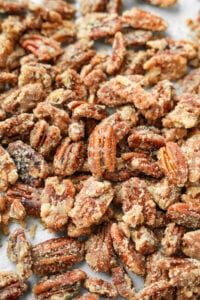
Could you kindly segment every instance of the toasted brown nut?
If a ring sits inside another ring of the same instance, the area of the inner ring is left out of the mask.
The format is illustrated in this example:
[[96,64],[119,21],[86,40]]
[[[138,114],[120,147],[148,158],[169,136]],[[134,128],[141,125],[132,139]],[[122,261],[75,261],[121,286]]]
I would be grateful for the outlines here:
[[5,300],[13,300],[17,299],[24,294],[27,288],[26,283],[25,285],[21,279],[20,279],[18,275],[13,272],[1,272],[0,275],[0,299]]

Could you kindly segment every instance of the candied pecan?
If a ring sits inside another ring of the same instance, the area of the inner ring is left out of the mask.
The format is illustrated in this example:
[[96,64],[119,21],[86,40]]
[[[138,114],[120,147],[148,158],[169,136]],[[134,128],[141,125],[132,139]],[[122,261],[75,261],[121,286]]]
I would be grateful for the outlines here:
[[141,46],[145,45],[148,41],[152,39],[153,36],[152,31],[136,29],[134,29],[130,27],[131,28],[125,28],[121,31],[123,34],[125,41],[126,46]]
[[122,154],[122,158],[125,162],[125,168],[130,171],[132,172],[139,173],[137,172],[142,173],[148,176],[153,176],[151,177],[159,178],[163,176],[163,174],[159,166],[158,162],[151,158],[151,156],[144,153],[132,152],[128,152],[130,153],[124,153]]
[[21,141],[15,141],[17,142],[10,143],[8,147],[8,151],[16,164],[19,176],[23,182],[34,186],[38,186],[41,184],[41,180],[46,178],[47,177],[49,172],[47,163],[45,161],[43,157],[29,146]]
[[146,77],[145,76],[142,84],[142,78],[138,78],[141,80],[136,80],[136,77],[130,76],[128,75],[137,75],[142,74],[144,73],[143,64],[146,62],[147,58],[147,53],[144,51],[140,51],[136,52],[132,50],[131,50],[126,51],[126,52],[122,66],[119,72],[120,72],[121,75],[126,75],[130,81],[131,80],[133,82],[138,83],[142,86],[143,84],[148,85],[148,82],[147,82],[145,83]]
[[54,106],[60,108],[65,108],[65,107],[68,102],[70,98],[71,101],[71,92],[62,88],[61,88],[53,90],[46,98],[45,101]]
[[161,6],[162,7],[166,7],[171,6],[175,4],[176,4],[177,0],[144,0],[147,2],[153,5]]
[[10,207],[9,214],[10,217],[15,219],[18,220],[23,220],[25,218],[26,214],[25,208],[24,207],[21,202],[17,199],[13,199],[15,200],[13,201]]
[[174,103],[173,99],[174,93],[175,90],[173,85],[170,81],[166,80],[164,80],[159,82],[152,88],[151,93],[152,97],[156,100],[155,102],[149,109],[143,110],[141,112],[145,117],[148,120],[155,120],[164,116],[173,108]]
[[76,269],[62,274],[54,275],[48,277],[44,277],[34,286],[33,290],[34,296],[35,294],[36,299],[40,300],[51,299],[71,299],[79,292],[80,284],[81,286],[81,281],[85,279],[86,275],[87,274],[83,271],[78,269]]
[[73,300],[99,300],[99,295],[91,293],[87,293],[89,294],[84,294],[83,296],[77,297]]
[[185,182],[186,184],[188,174],[188,170],[186,162],[180,148],[176,143],[172,142],[168,142],[165,147],[160,148],[158,154],[159,164],[163,171],[167,177],[170,183],[174,184],[180,187],[184,186]]
[[162,121],[164,127],[182,127],[187,129],[190,128],[197,126],[199,122],[200,104],[200,99],[199,95],[185,93],[178,96],[177,97],[178,102],[174,109],[166,115]]
[[119,266],[118,267],[112,268],[112,278],[113,282],[116,287],[118,291],[119,295],[126,299],[133,300],[135,296],[135,292],[132,281],[128,274],[123,267]]
[[135,7],[130,10],[124,12],[122,18],[123,22],[129,25],[134,28],[139,28],[154,31],[164,31],[166,30],[168,26],[166,22],[158,15],[154,13],[143,10]]
[[111,270],[111,268],[115,267],[116,265],[116,260],[112,243],[111,235],[110,232],[111,224],[107,223],[109,224],[104,224],[98,229],[97,234],[92,235],[87,242],[86,247],[87,251],[86,252],[86,261],[91,268],[97,272],[107,272]]
[[40,215],[43,222],[45,223],[46,227],[56,230],[61,229],[67,223],[68,219],[68,213],[72,207],[74,202],[74,198],[75,190],[71,181],[67,180],[59,181],[59,177],[50,177],[45,180],[45,186],[43,191],[41,195],[41,211]]
[[27,288],[27,286],[20,278],[16,273],[12,272],[0,272],[0,299],[5,300],[13,300],[17,299],[24,294]]
[[21,229],[16,229],[14,233],[10,235],[8,243],[7,252],[9,259],[17,264],[16,268],[17,272],[21,279],[25,280],[29,278],[30,277],[32,273],[31,269],[32,265],[31,250],[31,245],[26,238],[26,237],[23,230]]
[[107,0],[106,9],[107,12],[110,13],[116,13],[120,14],[122,9],[122,0]]
[[95,177],[100,178],[105,170],[111,171],[111,172],[115,170],[116,156],[116,143],[117,145],[116,135],[113,126],[104,121],[97,125],[91,134],[89,138],[88,151],[88,161],[90,169],[92,173]]
[[35,188],[34,187],[17,182],[17,183],[10,188],[8,190],[6,193],[6,197],[9,202],[11,203],[15,200],[17,200],[21,202],[25,209],[27,214],[29,215],[38,217],[40,214],[40,210],[41,204],[40,197],[42,190],[43,189],[37,188],[39,187]]
[[83,186],[76,198],[73,209],[69,213],[70,218],[71,216],[72,221],[76,226],[81,228],[84,227],[88,227],[99,222],[99,221],[106,211],[109,205],[112,200],[114,195],[114,191],[110,183],[106,181],[101,182],[96,180],[92,177],[89,177],[83,184]]
[[172,53],[167,50],[159,54],[159,53],[150,58],[149,60],[144,63],[143,68],[147,71],[146,75],[150,84],[152,85],[155,84],[160,81],[166,79],[173,81],[174,81],[182,77],[187,71],[187,59],[181,55],[180,54]]
[[135,243],[135,250],[143,254],[150,254],[155,251],[158,247],[158,241],[153,231],[146,227],[142,226],[139,229],[135,230],[131,233],[131,237],[134,243]]
[[15,44],[14,39],[7,33],[4,32],[0,34],[0,67],[2,68],[6,67],[7,61],[7,60],[9,56],[12,52],[14,48]]
[[1,0],[0,3],[0,12],[3,13],[14,13],[12,14],[20,13],[27,9],[28,7],[28,1],[26,0],[18,1],[20,0]]
[[66,20],[62,20],[62,23],[58,22],[44,22],[42,23],[41,32],[42,35],[49,37],[54,40],[61,43],[67,43],[71,42],[75,39],[76,35],[76,32],[74,23],[71,21]]
[[85,86],[82,84],[81,79],[79,75],[75,70],[68,68],[67,71],[64,72],[56,77],[56,85],[65,89],[66,89],[66,92],[68,92],[68,97],[66,94],[66,101],[71,102],[69,101],[78,100],[86,100],[87,98],[87,92]]
[[196,68],[198,69],[193,70],[186,76],[185,77],[182,83],[183,88],[183,92],[185,93],[200,94],[200,79],[199,81],[200,68]]
[[49,124],[44,120],[39,120],[35,125],[31,132],[30,133],[30,144],[32,148],[33,148],[45,157],[45,158],[49,158],[53,150],[55,149],[59,142],[61,138],[60,134],[60,130],[58,127],[54,126],[49,126]]
[[40,275],[46,275],[50,273],[56,273],[64,271],[65,269],[74,265],[82,260],[84,255],[84,243],[76,239],[70,238],[66,238],[54,238],[38,244],[32,248],[33,268],[33,273]]
[[77,171],[82,165],[84,161],[85,155],[85,145],[83,141],[80,141],[71,143],[70,139],[68,137],[64,139],[63,139],[60,145],[57,149],[55,154],[54,157],[53,165],[55,174],[58,175],[64,176],[71,175]]
[[105,106],[95,104],[82,101],[73,101],[68,104],[68,107],[71,111],[72,109],[72,116],[75,118],[83,118],[81,117],[88,118],[92,118],[97,120],[101,120],[105,118],[106,116],[106,110]]
[[42,84],[38,83],[33,83],[35,84],[28,84],[14,91],[4,100],[2,104],[2,108],[7,112],[9,112],[13,114],[22,113],[31,111],[37,104],[37,103],[42,101],[45,99],[46,95],[45,90],[44,92]]
[[92,277],[88,277],[84,282],[84,287],[90,291],[90,292],[95,293],[99,295],[104,296],[108,298],[116,299],[118,295],[118,293],[114,285],[108,282],[98,278]]
[[167,217],[169,218],[174,222],[180,225],[190,228],[200,228],[200,204],[198,203],[176,203],[168,207],[167,213]]
[[21,44],[24,49],[29,51],[33,53],[38,59],[40,61],[47,61],[53,59],[54,59],[58,56],[60,56],[63,52],[62,48],[60,47],[60,43],[50,38],[45,37],[41,35],[32,34],[28,34],[23,36],[21,40]]
[[2,71],[0,73],[0,90],[4,91],[7,85],[8,86],[16,86],[18,78],[17,77],[18,74],[16,72],[12,72]]
[[10,156],[8,152],[2,147],[0,145],[0,192],[2,192],[6,191],[9,185],[9,184],[13,184],[17,181],[18,177],[17,169],[15,164],[13,160]]
[[183,202],[190,203],[196,203],[198,204],[200,200],[200,187],[198,186],[194,186],[190,185],[192,186],[187,186],[187,187],[185,192],[186,193],[181,195],[181,199]]
[[103,12],[104,12],[105,8],[105,7],[107,0],[80,0],[80,11],[82,15],[87,15],[88,13]]
[[154,127],[140,126],[138,126],[131,130],[128,139],[128,143],[130,148],[132,149],[136,149],[138,148],[146,150],[151,150],[158,149],[161,147],[165,145],[165,139],[158,133],[160,133],[158,129]]
[[111,75],[117,72],[118,72],[122,65],[125,57],[126,52],[126,48],[125,41],[123,34],[121,32],[117,32],[114,37],[113,44],[112,56],[111,57],[108,61],[107,64],[106,72]]
[[127,78],[127,77],[119,75],[107,82],[103,83],[97,93],[98,98],[98,102],[104,104],[108,106],[112,106],[130,103],[134,104],[136,108],[142,109],[146,109],[148,108],[155,103],[155,101],[151,94],[145,91],[140,85],[140,84],[134,82]]
[[176,254],[176,252],[180,249],[180,245],[182,237],[184,233],[184,229],[183,228],[178,226],[174,223],[169,223],[166,227],[165,229],[164,236],[161,242],[165,255],[170,256]]
[[192,257],[190,258],[200,259],[200,250],[199,252],[200,246],[200,230],[195,230],[197,231],[193,231],[185,233],[182,239],[182,247],[181,249],[183,253],[187,256]]
[[21,68],[21,72],[18,79],[18,83],[19,87],[23,86],[30,83],[41,83],[43,86],[45,90],[49,92],[51,89],[51,87],[56,75],[56,71],[55,67],[52,66],[47,64],[38,63],[33,61],[33,62],[28,63],[24,63]]
[[74,142],[80,141],[80,140],[84,138],[85,134],[85,123],[81,120],[71,119],[71,121],[69,125],[68,131],[68,135],[70,139]]
[[[135,300],[144,300],[150,297],[159,297],[156,299],[164,299],[163,296],[163,292],[164,292],[169,289],[170,285],[170,283],[166,280],[159,280],[158,282],[154,282],[148,286],[147,286],[137,294],[136,293]],[[165,298],[168,299],[170,298]]]
[[73,223],[69,221],[67,225],[67,233],[69,237],[71,237],[75,238],[79,237],[83,235],[86,236],[91,234],[92,232],[92,231],[91,227],[86,227],[82,228],[76,227]]
[[107,77],[103,70],[102,70],[97,67],[94,70],[92,65],[88,65],[83,68],[81,72],[81,76],[84,84],[88,89],[89,90],[90,98],[88,99],[92,99],[92,103],[93,102],[97,99],[93,98],[95,99],[92,98],[96,96],[96,93],[99,88],[101,83],[107,80]]
[[34,110],[34,115],[39,119],[43,119],[47,120],[47,122],[59,128],[61,133],[61,134],[66,135],[68,131],[69,117],[68,113],[65,111],[61,109],[59,109],[47,102],[40,102]]
[[95,55],[96,51],[92,49],[91,49],[93,45],[93,42],[88,40],[89,39],[82,39],[66,47],[63,54],[57,59],[56,64],[56,65],[60,70],[64,72],[66,69],[70,68],[79,71],[83,65],[87,64],[94,55]]
[[111,234],[113,242],[113,245],[116,252],[119,256],[121,260],[128,269],[133,272],[139,275],[144,275],[145,273],[145,267],[144,258],[141,254],[136,252],[134,244],[130,239],[128,239],[123,231],[120,227],[121,226],[114,223],[113,223],[111,227]]
[[115,35],[115,33],[121,29],[122,27],[122,22],[120,17],[115,13],[92,13],[80,18],[76,21],[77,31],[77,36],[80,40],[80,38],[84,38],[97,39]]
[[162,130],[162,134],[166,141],[167,142],[171,141],[172,142],[176,142],[180,140],[186,136],[187,134],[187,130],[184,128],[163,128]]

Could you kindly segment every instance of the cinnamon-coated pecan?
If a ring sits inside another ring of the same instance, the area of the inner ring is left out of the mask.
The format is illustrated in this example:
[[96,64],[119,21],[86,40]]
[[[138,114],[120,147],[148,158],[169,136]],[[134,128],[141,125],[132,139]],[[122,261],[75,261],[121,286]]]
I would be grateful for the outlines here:
[[90,292],[98,294],[101,296],[104,296],[108,298],[116,299],[118,295],[117,291],[114,285],[108,282],[98,278],[92,277],[88,277],[84,282],[84,287],[90,291]]
[[0,191],[2,192],[6,191],[9,186],[9,184],[13,184],[17,181],[18,177],[18,174],[16,166],[13,160],[10,156],[8,152],[2,147],[0,145]]
[[1,272],[0,275],[0,299],[5,300],[13,300],[17,299],[24,294],[27,288],[26,284],[24,283],[16,273],[12,272]]

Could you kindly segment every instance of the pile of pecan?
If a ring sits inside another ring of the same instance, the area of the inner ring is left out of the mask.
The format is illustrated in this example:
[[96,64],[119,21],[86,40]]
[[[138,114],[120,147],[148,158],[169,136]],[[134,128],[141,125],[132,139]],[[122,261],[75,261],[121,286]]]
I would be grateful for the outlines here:
[[[31,216],[41,221],[44,227],[54,232],[56,237],[34,245],[28,240],[22,227],[9,235],[7,248],[9,259],[16,264],[16,272],[0,272],[0,300],[17,299],[26,292],[28,279],[34,274],[41,277],[33,288],[34,299],[48,300],[69,299],[83,300],[110,299],[150,300],[200,300],[200,55],[200,15],[195,22],[189,21],[196,36],[191,40],[175,40],[166,36],[167,22],[161,17],[149,11],[134,7],[127,11],[122,10],[122,0],[80,0],[79,6],[81,17],[75,19],[75,6],[63,0],[44,0],[40,5],[27,0],[0,0],[0,12],[5,15],[0,24],[0,221],[2,233],[6,233],[8,225],[14,221],[22,224],[26,218]],[[93,271],[111,274],[112,282],[101,279],[99,275],[92,277],[75,265],[84,260]],[[130,274],[140,275],[144,280],[144,289],[136,291]],[[176,4],[176,0],[146,0],[151,4],[166,7]],[[95,47],[100,43],[112,47],[110,52]],[[83,295],[83,288],[89,292]]]

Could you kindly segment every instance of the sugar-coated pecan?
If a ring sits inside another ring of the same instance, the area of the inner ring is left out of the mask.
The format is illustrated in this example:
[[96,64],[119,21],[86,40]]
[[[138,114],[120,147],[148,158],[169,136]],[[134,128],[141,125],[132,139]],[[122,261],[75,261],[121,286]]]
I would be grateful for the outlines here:
[[143,78],[143,79],[139,77],[137,78],[136,79],[136,75],[140,75],[144,74],[144,70],[143,65],[146,61],[147,59],[147,54],[145,51],[141,50],[137,52],[136,52],[132,50],[127,50],[125,55],[123,63],[119,72],[120,72],[121,75],[130,76],[127,78],[133,82],[138,83],[142,86],[144,85],[148,86],[149,84],[147,81],[145,84],[146,77]]
[[57,149],[55,154],[54,157],[53,165],[55,174],[58,175],[64,176],[71,175],[77,171],[82,165],[84,161],[85,157],[85,145],[83,141],[73,142],[71,143],[70,139],[68,138],[64,138],[61,143]]
[[135,249],[139,252],[143,254],[150,254],[155,251],[158,247],[158,241],[153,231],[146,227],[142,226],[141,227],[131,233],[131,237],[133,241],[135,244]]
[[101,296],[108,298],[116,299],[118,295],[118,293],[114,285],[108,282],[98,278],[92,277],[88,277],[84,282],[84,287],[90,291],[90,292],[95,293]]
[[125,28],[122,32],[125,40],[126,46],[142,46],[146,44],[153,36],[152,31],[144,30],[141,29]]
[[79,292],[81,281],[85,279],[86,275],[87,274],[83,271],[78,269],[74,269],[76,270],[69,271],[62,274],[54,275],[48,277],[44,277],[34,286],[33,290],[34,296],[35,294],[36,299],[40,300],[51,299],[74,299],[73,297]]
[[11,261],[16,263],[16,267],[17,273],[20,277],[22,280],[26,280],[31,276],[32,272],[31,270],[32,266],[31,249],[31,245],[26,238],[26,237],[23,230],[21,229],[17,229],[14,233],[10,235],[8,243],[7,252],[8,256]]
[[41,203],[40,198],[42,190],[41,188],[35,188],[29,185],[26,185],[19,182],[16,183],[16,184],[9,188],[6,194],[7,202],[8,200],[11,204],[16,199],[20,201],[24,207],[26,211],[26,214],[29,215],[38,217],[40,215],[40,211]]
[[99,295],[93,293],[89,293],[87,294],[82,295],[84,296],[76,297],[75,300],[99,300]]
[[71,42],[75,39],[76,35],[76,32],[75,27],[73,22],[68,20],[62,20],[62,22],[43,22],[42,24],[41,31],[42,35],[49,37],[54,40],[61,43],[67,43]]
[[105,213],[109,205],[112,200],[114,195],[114,191],[110,183],[106,181],[101,182],[96,180],[92,177],[91,177],[85,181],[81,190],[77,196],[74,205],[73,209],[69,212],[69,216],[72,218],[72,222],[78,227],[88,227],[99,222],[99,221]]
[[23,48],[31,52],[37,57],[39,61],[47,61],[55,58],[63,53],[63,51],[58,42],[50,38],[45,37],[41,35],[33,35],[29,34],[22,37],[21,43]]
[[123,3],[122,5],[122,0],[107,0],[106,9],[107,12],[110,13],[116,13],[120,14],[122,9]]
[[162,80],[167,79],[173,81],[177,80],[187,73],[187,59],[181,55],[174,53],[172,53],[166,50],[159,54],[159,53],[155,55],[146,62],[143,67],[147,71],[146,75],[151,85],[155,84]]
[[160,148],[158,154],[159,164],[163,171],[167,177],[170,183],[174,184],[181,187],[186,183],[188,175],[188,168],[185,160],[180,148],[176,143],[172,142],[168,142],[165,147]]
[[134,82],[127,78],[127,77],[119,75],[107,82],[102,84],[100,88],[97,93],[99,103],[106,104],[104,105],[111,106],[120,105],[125,104],[132,103],[134,104],[136,108],[142,109],[146,109],[148,108],[155,103],[155,101],[151,94],[145,91],[140,85],[140,84]]
[[31,132],[30,133],[30,144],[32,148],[33,148],[41,154],[46,158],[49,158],[53,151],[56,147],[61,139],[60,130],[58,127],[54,126],[49,126],[49,124],[44,120],[39,120],[35,125]]
[[16,164],[19,176],[23,182],[34,186],[39,186],[41,183],[42,179],[44,179],[48,176],[49,170],[48,171],[48,166],[43,157],[29,146],[21,141],[17,141],[9,144],[8,149],[8,151]]
[[17,299],[24,294],[27,288],[26,284],[24,283],[16,273],[12,272],[0,272],[0,299],[3,300],[13,300]]
[[134,244],[125,234],[123,230],[120,227],[120,225],[113,223],[111,227],[111,234],[113,242],[113,245],[116,252],[119,256],[121,260],[128,269],[134,273],[138,274],[139,275],[144,275],[145,273],[145,262],[144,257],[141,253],[136,252]]
[[161,242],[165,255],[170,256],[176,254],[177,251],[180,250],[180,246],[182,237],[184,233],[184,231],[183,227],[178,226],[174,223],[169,223],[166,227],[165,229],[164,236]]
[[186,76],[185,77],[182,83],[184,93],[186,93],[199,94],[200,92],[200,79],[199,81],[200,68],[196,68],[198,69],[193,70]]
[[163,128],[162,130],[162,134],[166,141],[167,142],[177,142],[179,140],[183,139],[187,134],[187,130],[184,128]]
[[162,7],[166,7],[174,5],[177,1],[178,0],[144,0],[147,2],[153,5],[161,6]]
[[108,123],[104,121],[97,125],[91,134],[89,138],[88,153],[88,161],[90,169],[93,175],[97,178],[103,177],[102,176],[104,171],[111,171],[111,172],[115,170],[116,156],[116,143],[117,145],[116,135],[113,126],[110,124],[106,124]]
[[104,12],[105,8],[105,7],[107,0],[88,0],[90,1],[86,0],[81,0],[80,3],[80,11],[82,15],[87,15],[88,13],[103,12]]
[[118,266],[112,269],[112,279],[114,284],[118,291],[119,295],[126,299],[133,300],[135,296],[135,291],[133,285],[132,279],[130,278],[128,274],[123,267],[119,266]]
[[56,83],[57,87],[61,87],[65,89],[68,93],[68,97],[66,94],[66,102],[69,102],[75,100],[82,100],[82,101],[87,99],[87,92],[85,86],[82,84],[80,76],[75,70],[68,68],[66,71],[56,76]]
[[18,80],[18,84],[20,87],[30,83],[41,83],[46,91],[50,91],[56,75],[56,69],[52,65],[44,64],[33,61],[34,62],[24,62],[24,64],[22,64],[21,71]]
[[6,88],[6,86],[12,87],[10,86],[16,86],[18,78],[17,79],[18,75],[17,72],[11,72],[3,71],[1,72],[0,73],[0,90],[4,91]]
[[10,219],[11,218],[18,220],[23,220],[25,217],[26,216],[26,212],[24,207],[21,202],[18,199],[14,199],[14,200],[11,204],[9,212]]
[[188,129],[188,128],[192,128],[198,125],[199,121],[200,105],[200,99],[199,95],[186,93],[178,96],[177,97],[178,102],[174,109],[166,115],[162,122],[163,122],[163,126],[168,127],[182,127]]
[[76,227],[77,226],[73,224],[73,223],[69,221],[67,225],[67,233],[69,237],[75,238],[83,236],[89,236],[92,232],[92,228],[90,227],[82,227],[84,228]]
[[112,243],[111,235],[110,232],[111,224],[107,223],[109,224],[104,224],[98,229],[97,234],[92,235],[89,239],[86,244],[86,261],[91,268],[97,272],[107,272],[111,270],[112,268],[116,266],[116,260]]
[[147,30],[158,31],[165,31],[167,28],[167,23],[158,15],[151,12],[146,11],[135,7],[130,10],[124,12],[123,15],[123,22],[129,25],[134,28],[139,28]]
[[16,166],[13,160],[10,156],[8,152],[2,147],[0,145],[0,192],[2,192],[6,191],[9,186],[9,184],[13,184],[17,181],[18,177],[18,174]]
[[157,128],[153,127],[142,126],[138,126],[131,130],[128,139],[128,143],[130,148],[132,149],[136,149],[141,148],[139,149],[149,150],[158,149],[163,146],[165,145],[165,139],[161,136],[159,131]]
[[20,66],[20,59],[26,54],[24,49],[18,45],[17,44],[13,52],[9,55],[7,59],[6,66],[9,70],[13,70]]
[[75,118],[92,118],[97,120],[101,120],[105,118],[107,113],[106,114],[106,110],[105,106],[100,105],[86,102],[82,101],[73,101],[68,104],[68,107],[71,111],[72,109],[72,116]]
[[97,39],[115,35],[115,33],[121,29],[122,27],[122,22],[120,17],[115,13],[92,13],[80,18],[76,21],[77,31],[77,36],[80,40],[80,38],[84,38]]
[[126,48],[125,41],[123,34],[121,32],[117,32],[114,37],[113,44],[112,56],[111,57],[108,61],[107,66],[107,70],[106,68],[107,73],[111,75],[116,73],[117,72],[118,72],[122,65],[125,57],[126,52]]
[[34,114],[38,119],[42,119],[47,120],[48,123],[53,125],[59,128],[61,133],[61,134],[66,135],[68,131],[69,117],[69,116],[67,112],[61,109],[55,107],[49,103],[47,102],[40,102],[34,110]]
[[191,185],[187,186],[185,193],[184,192],[181,196],[181,200],[184,202],[189,203],[196,203],[198,204],[200,200],[200,189],[199,185],[195,186],[192,185],[190,186]]
[[45,180],[45,186],[43,191],[41,195],[41,211],[40,215],[42,220],[45,224],[46,227],[56,230],[61,229],[67,223],[68,219],[68,213],[72,207],[74,202],[73,198],[75,193],[75,190],[71,181],[67,180],[59,181],[59,177],[50,177]]
[[99,67],[93,68],[93,66],[89,64],[82,69],[81,74],[82,79],[84,84],[88,89],[89,90],[90,98],[93,99],[94,97],[93,103],[96,99],[95,98],[97,90],[98,90],[102,82],[106,81],[107,79],[107,77],[103,70],[100,68]]
[[163,292],[164,292],[169,289],[170,285],[170,283],[166,280],[159,280],[158,282],[154,282],[148,286],[147,286],[143,289],[135,296],[135,300],[144,300],[150,297],[157,297],[154,299],[170,299],[172,300],[172,298],[163,298]]
[[79,71],[83,65],[87,64],[94,55],[95,55],[96,51],[92,49],[93,43],[94,42],[87,40],[89,39],[82,39],[70,45],[65,48],[64,52],[58,59],[55,65],[63,71],[63,73],[66,69],[70,68]]
[[17,139],[20,137],[22,138],[23,136],[28,134],[33,126],[34,126],[34,118],[32,114],[31,114],[24,113],[19,115],[13,116],[12,117],[0,122],[0,134],[1,138],[3,138],[2,142],[4,143],[8,143],[9,141],[9,139]]
[[70,238],[66,238],[54,238],[38,244],[32,248],[33,268],[33,273],[40,275],[46,275],[50,273],[56,273],[61,272],[70,267],[74,265],[82,260],[84,255],[84,243],[76,239]]
[[182,251],[185,255],[199,260],[200,258],[200,230],[196,230],[194,231],[193,231],[185,233],[182,239],[182,247],[181,249]]
[[65,108],[66,104],[70,101],[69,100],[71,101],[71,95],[70,95],[72,91],[66,90],[63,88],[59,88],[54,90],[46,97],[45,102],[47,102],[52,105],[59,108]]
[[12,93],[4,100],[2,104],[2,108],[7,112],[14,114],[28,112],[32,110],[37,104],[39,102],[41,102],[45,99],[46,95],[45,90],[44,92],[43,87],[41,83],[37,83],[33,84],[28,84],[18,89]]
[[135,227],[142,224],[153,225],[155,221],[156,208],[153,199],[152,195],[148,192],[146,183],[138,178],[137,177],[133,177],[123,183],[120,190],[116,196],[122,204],[122,208],[124,213],[123,219],[127,225],[132,226],[130,227]]
[[177,224],[190,228],[200,228],[200,204],[198,203],[176,203],[168,207],[167,213],[167,217]]
[[20,0],[1,0],[0,3],[0,12],[3,13],[9,13],[13,14],[20,13],[27,9],[28,7],[28,1],[26,0],[18,1]]
[[74,142],[75,142],[79,141],[83,139],[85,135],[85,123],[81,120],[73,119],[72,118],[68,128],[68,135],[70,139]]

